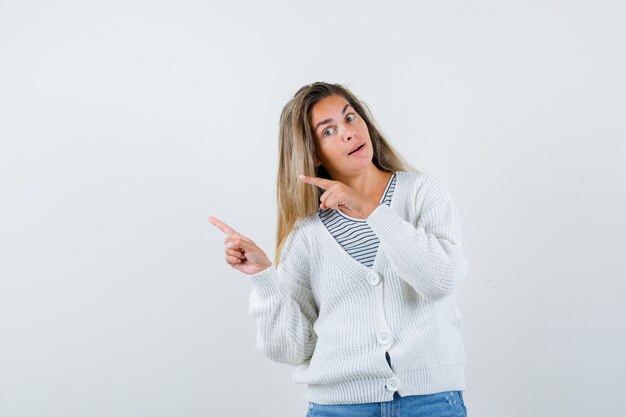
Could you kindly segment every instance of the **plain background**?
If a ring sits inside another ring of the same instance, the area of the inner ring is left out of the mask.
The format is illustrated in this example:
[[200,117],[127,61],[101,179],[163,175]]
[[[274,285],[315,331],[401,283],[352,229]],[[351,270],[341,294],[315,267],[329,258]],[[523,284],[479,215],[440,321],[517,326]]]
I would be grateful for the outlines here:
[[439,175],[449,188],[461,214],[469,272],[458,293],[466,341],[466,403],[470,417],[622,416],[626,372],[625,293],[626,65],[626,2],[616,1],[319,2],[101,1],[0,1],[0,417],[156,416],[304,416],[304,387],[291,382],[292,366],[274,363],[255,350],[256,323],[248,315],[249,281],[224,262],[223,234],[206,221],[215,215],[258,243],[273,259],[276,218],[275,189],[278,119],[283,106],[301,85],[320,80],[343,83],[370,106],[376,121],[394,145],[416,168]]

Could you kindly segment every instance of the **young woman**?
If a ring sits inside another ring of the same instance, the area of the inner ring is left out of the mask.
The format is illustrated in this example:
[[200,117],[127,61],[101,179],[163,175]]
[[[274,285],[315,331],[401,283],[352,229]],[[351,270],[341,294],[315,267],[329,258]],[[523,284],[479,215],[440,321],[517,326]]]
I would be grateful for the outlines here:
[[308,416],[467,416],[463,399],[465,358],[461,320],[454,293],[469,267],[462,248],[460,217],[445,184],[434,174],[417,171],[401,158],[378,129],[366,106],[343,85],[318,82],[300,88],[284,108],[280,120],[277,204],[278,214],[275,263],[251,240],[212,216],[208,220],[226,234],[225,262],[249,276],[253,289],[250,295],[250,312],[258,324],[257,348],[274,361],[295,365],[294,382],[307,384]]

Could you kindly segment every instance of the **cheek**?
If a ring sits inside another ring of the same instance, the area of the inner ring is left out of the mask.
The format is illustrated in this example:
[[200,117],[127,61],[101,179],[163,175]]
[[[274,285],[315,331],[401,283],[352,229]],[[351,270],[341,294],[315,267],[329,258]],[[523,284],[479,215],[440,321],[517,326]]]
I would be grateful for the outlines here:
[[344,153],[344,147],[340,146],[333,146],[328,148],[326,153],[327,157],[327,161],[332,164],[334,160],[335,161],[340,161],[343,159],[347,157]]
[[366,123],[363,121],[362,120],[359,124],[359,130],[362,135],[367,135],[369,138],[369,132]]
[[340,149],[333,143],[327,143],[320,146],[318,154],[320,157],[327,161],[331,161],[336,158],[336,156],[340,151]]

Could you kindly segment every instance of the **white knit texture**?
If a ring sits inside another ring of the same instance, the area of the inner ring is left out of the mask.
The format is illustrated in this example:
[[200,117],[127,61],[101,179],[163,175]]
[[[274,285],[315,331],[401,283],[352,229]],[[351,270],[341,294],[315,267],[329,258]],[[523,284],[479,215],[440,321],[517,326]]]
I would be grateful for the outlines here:
[[[294,382],[307,384],[307,400],[322,404],[346,404],[391,401],[395,391],[404,396],[465,389],[464,365],[465,359],[462,332],[462,321],[456,303],[455,290],[469,268],[461,245],[462,235],[459,214],[446,187],[438,177],[427,172],[413,173],[399,171],[391,206],[379,205],[366,220],[381,242],[373,266],[369,268],[350,256],[333,237],[316,214],[298,221],[285,242],[281,262],[251,276],[250,314],[257,322],[257,348],[273,361],[295,365]],[[385,357],[386,350],[390,353],[392,364],[390,369]]]

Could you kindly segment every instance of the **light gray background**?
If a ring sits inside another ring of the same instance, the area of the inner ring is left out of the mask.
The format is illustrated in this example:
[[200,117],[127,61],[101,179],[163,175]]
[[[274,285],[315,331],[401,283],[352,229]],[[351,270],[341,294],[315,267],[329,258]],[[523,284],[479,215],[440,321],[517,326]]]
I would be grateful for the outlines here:
[[148,416],[305,416],[304,387],[291,382],[292,366],[273,363],[255,350],[256,323],[248,315],[249,281],[224,263],[223,234],[207,222],[207,215],[217,216],[257,242],[273,259],[278,118],[284,104],[301,85],[319,80],[344,83],[369,105],[380,126],[400,152],[419,169],[437,174],[446,182],[460,210],[470,270],[457,295],[465,324],[467,385],[465,398],[470,417],[623,416],[625,330],[625,225],[626,5],[621,1],[326,2],[306,2],[102,1],[0,1],[0,417]]

